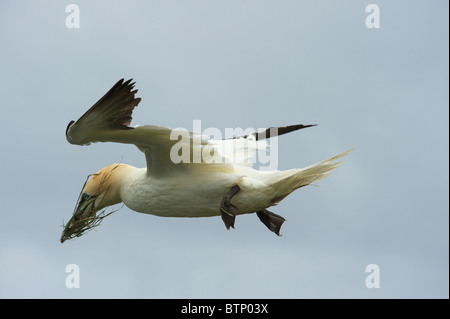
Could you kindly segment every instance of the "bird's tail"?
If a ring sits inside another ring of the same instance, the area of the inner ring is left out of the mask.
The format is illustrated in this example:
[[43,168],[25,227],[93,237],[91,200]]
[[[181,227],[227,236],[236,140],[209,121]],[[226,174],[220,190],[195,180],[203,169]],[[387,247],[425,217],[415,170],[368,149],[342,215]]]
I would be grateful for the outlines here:
[[324,179],[329,176],[331,171],[339,166],[342,163],[335,161],[346,155],[354,149],[347,151],[328,159],[312,165],[308,167],[300,169],[291,169],[283,172],[282,176],[279,176],[279,180],[272,184],[273,190],[275,196],[273,200],[274,205],[280,201],[295,190],[301,187],[306,186]]

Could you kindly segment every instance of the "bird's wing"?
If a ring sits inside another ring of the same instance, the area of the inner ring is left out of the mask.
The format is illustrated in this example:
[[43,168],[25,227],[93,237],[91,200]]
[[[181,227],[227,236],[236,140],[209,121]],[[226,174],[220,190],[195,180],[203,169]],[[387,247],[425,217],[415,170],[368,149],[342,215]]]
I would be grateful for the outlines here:
[[[68,125],[66,131],[66,138],[71,144],[86,145],[97,142],[115,142],[135,145],[145,154],[147,163],[148,173],[152,175],[166,176],[171,174],[175,174],[193,167],[197,164],[203,162],[202,155],[203,147],[208,144],[200,135],[181,129],[173,130],[165,127],[149,125],[130,127],[132,112],[142,99],[135,97],[137,90],[133,90],[135,84],[129,80],[125,82],[121,78],[107,93],[76,121],[71,121]],[[219,155],[211,149],[210,155],[215,163],[220,162]]]
[[208,140],[202,135],[190,132],[184,129],[170,129],[165,127],[150,125],[130,127],[132,112],[142,99],[135,97],[134,83],[131,79],[127,81],[121,79],[98,101],[84,114],[76,121],[71,121],[68,125],[66,131],[66,138],[71,144],[86,145],[96,142],[114,142],[136,145],[146,156],[148,174],[163,176],[184,173],[188,170],[194,170],[198,168],[205,169],[205,165],[195,165],[199,164],[209,164],[208,169],[232,170],[234,165],[245,166],[250,166],[254,163],[255,155],[258,150],[265,150],[267,146],[265,139],[308,127],[313,125],[296,125],[268,129],[264,132],[260,132],[236,138],[221,140]]
[[66,131],[66,138],[71,144],[84,145],[88,145],[93,142],[98,142],[98,134],[103,131],[116,130],[122,131],[132,129],[130,125],[132,118],[131,116],[134,109],[142,99],[134,97],[138,90],[133,90],[135,83],[131,83],[131,79],[125,82],[121,79],[99,100],[84,114],[76,121],[71,121],[68,125]]

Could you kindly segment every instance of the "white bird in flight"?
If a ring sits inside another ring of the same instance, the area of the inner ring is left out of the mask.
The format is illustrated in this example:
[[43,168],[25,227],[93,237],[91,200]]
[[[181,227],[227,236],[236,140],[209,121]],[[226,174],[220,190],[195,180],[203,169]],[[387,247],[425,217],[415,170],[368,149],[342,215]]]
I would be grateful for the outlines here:
[[[121,79],[107,93],[76,121],[71,121],[66,128],[66,138],[71,144],[86,145],[95,142],[110,142],[134,144],[145,154],[147,168],[138,168],[120,163],[110,165],[93,174],[89,175],[79,195],[74,213],[65,226],[61,238],[61,242],[78,237],[99,224],[106,215],[102,214],[105,208],[122,202],[130,209],[138,212],[165,217],[198,217],[221,216],[226,228],[234,227],[236,215],[256,213],[263,224],[278,236],[284,218],[266,209],[275,205],[292,192],[297,189],[328,177],[330,172],[340,164],[337,160],[351,151],[345,152],[331,158],[305,168],[285,170],[262,171],[252,168],[249,160],[257,150],[266,148],[265,139],[315,125],[295,125],[268,129],[264,132],[255,133],[238,138],[219,140],[206,140],[201,135],[183,130],[172,130],[165,127],[149,125],[130,127],[132,112],[142,99],[135,97],[134,82]],[[201,154],[200,160],[192,160],[194,154]],[[180,160],[180,151],[188,155]]]

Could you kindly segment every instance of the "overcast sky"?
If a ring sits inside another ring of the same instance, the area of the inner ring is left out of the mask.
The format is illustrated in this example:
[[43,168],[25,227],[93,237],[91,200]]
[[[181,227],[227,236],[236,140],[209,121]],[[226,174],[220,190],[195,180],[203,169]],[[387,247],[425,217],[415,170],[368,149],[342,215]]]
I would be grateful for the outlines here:
[[[67,29],[66,1],[0,1],[0,298],[449,298],[449,186],[448,1],[277,1],[273,0],[159,1],[73,1],[80,8],[80,28]],[[103,221],[99,229],[73,241],[60,244],[61,225],[71,217],[75,203],[87,175],[117,161],[144,168],[144,155],[134,146],[105,143],[85,147],[70,145],[63,134],[69,121],[77,119],[122,77],[135,79],[141,101],[133,116],[133,125],[151,124],[192,129],[193,120],[201,120],[202,128],[261,128],[299,123],[320,125],[281,137],[278,144],[278,169],[302,168],[352,148],[356,148],[330,178],[318,183],[319,187],[307,187],[296,191],[271,210],[287,218],[279,237],[268,231],[255,215],[238,216],[235,229],[227,232],[220,217],[197,219],[162,218],[134,212],[125,207]],[[380,10],[380,28],[366,28],[366,5],[376,3]],[[66,288],[66,265],[77,264],[80,270],[80,288]],[[377,264],[380,271],[380,288],[365,287],[368,264]]]

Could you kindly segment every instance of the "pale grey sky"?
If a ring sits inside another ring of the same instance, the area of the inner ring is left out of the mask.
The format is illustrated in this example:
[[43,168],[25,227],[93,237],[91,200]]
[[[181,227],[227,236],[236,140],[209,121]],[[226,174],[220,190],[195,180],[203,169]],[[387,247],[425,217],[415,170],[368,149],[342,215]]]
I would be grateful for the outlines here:
[[[448,1],[237,1],[0,1],[0,201],[0,298],[418,298],[448,298],[449,275],[449,188]],[[134,113],[133,125],[151,124],[192,129],[193,120],[201,120],[202,128],[254,128],[303,123],[320,125],[279,138],[279,170],[307,166],[352,148],[356,148],[331,177],[315,186],[299,189],[272,210],[286,218],[281,239],[268,231],[255,215],[239,216],[235,230],[227,231],[219,217],[199,219],[166,219],[134,212],[125,207],[107,218],[97,230],[73,241],[60,244],[61,224],[69,219],[86,176],[116,161],[142,167],[146,164],[142,153],[130,145],[100,144],[83,147],[68,144],[63,133],[68,122],[79,117],[121,77],[134,78],[142,101]],[[372,2],[380,6],[380,29],[367,29],[365,7]],[[80,29],[67,29],[65,7],[72,2],[80,7]],[[67,289],[65,284],[67,264],[77,264],[80,269],[80,289]],[[380,289],[368,289],[365,285],[367,264],[377,264],[380,269]]]

